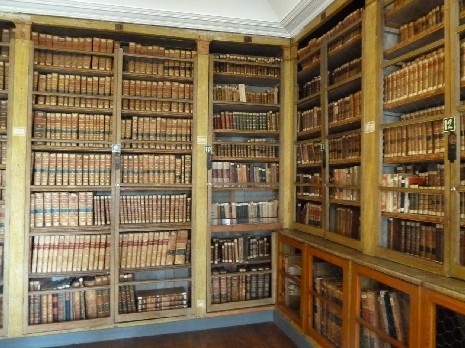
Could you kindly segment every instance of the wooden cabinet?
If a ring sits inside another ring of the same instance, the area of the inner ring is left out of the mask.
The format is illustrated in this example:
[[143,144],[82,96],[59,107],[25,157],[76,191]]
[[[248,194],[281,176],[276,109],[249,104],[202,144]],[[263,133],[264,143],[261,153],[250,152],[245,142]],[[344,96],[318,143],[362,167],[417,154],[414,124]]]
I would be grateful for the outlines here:
[[312,33],[300,40],[298,44],[297,77],[299,92],[297,104],[296,151],[296,174],[295,178],[296,198],[295,228],[334,240],[360,247],[361,148],[362,90],[361,68],[363,15],[363,10],[352,5],[339,12],[331,21],[334,25],[326,23]]
[[277,278],[277,307],[302,330],[304,329],[307,302],[305,301],[307,288],[307,280],[308,273],[306,269],[306,248],[305,244],[283,235],[279,233],[278,240],[278,255]]
[[280,108],[279,87],[281,79],[281,47],[213,42],[210,46],[210,66],[211,80],[210,101],[211,105],[210,120],[211,150],[210,159],[211,171],[209,177],[211,260],[208,270],[208,311],[214,311],[274,304],[274,290],[273,231],[279,228],[279,168]]

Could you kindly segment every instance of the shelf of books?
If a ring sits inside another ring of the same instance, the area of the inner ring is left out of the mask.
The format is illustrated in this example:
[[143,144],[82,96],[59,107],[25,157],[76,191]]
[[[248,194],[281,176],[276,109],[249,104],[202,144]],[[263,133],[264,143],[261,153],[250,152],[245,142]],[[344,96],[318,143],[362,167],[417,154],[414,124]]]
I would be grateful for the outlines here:
[[114,141],[116,92],[115,84],[116,76],[115,42],[111,39],[101,38],[74,32],[65,36],[57,29],[33,28],[32,39],[34,45],[32,85],[32,109],[30,113],[30,169],[29,196],[30,214],[26,217],[29,222],[28,301],[26,320],[28,332],[46,331],[90,325],[89,321],[95,321],[95,325],[110,323],[110,317],[113,310],[110,284],[112,236],[114,228],[114,219],[111,214],[114,167],[112,155],[112,145]]
[[306,278],[308,274],[306,271],[306,253],[307,249],[304,243],[302,243],[292,238],[279,234],[278,237],[278,255],[277,278],[277,306],[283,314],[284,314],[300,328],[304,331],[305,315],[306,311],[305,309],[307,304],[303,295],[307,292],[307,287]]
[[430,271],[441,272],[444,259],[444,214],[445,210],[444,179],[444,144],[443,121],[445,114],[445,90],[444,29],[440,36],[422,34],[443,22],[443,7],[440,1],[391,1],[384,9],[384,26],[385,30],[384,49],[384,111],[381,119],[382,153],[382,165],[380,185],[381,205],[381,222],[379,245],[383,250],[382,255],[399,262],[419,267]]
[[5,250],[5,237],[8,232],[5,215],[6,209],[6,191],[7,187],[6,183],[7,173],[6,167],[7,139],[8,101],[10,78],[9,80],[10,70],[10,41],[13,37],[14,33],[14,29],[7,23],[0,22],[0,110],[0,335],[3,334],[4,322],[4,305],[3,296],[4,292]]
[[280,109],[279,88],[281,76],[281,47],[256,45],[224,44],[214,42],[210,45],[211,90],[211,110],[210,129],[212,150],[211,157],[211,169],[209,177],[211,259],[208,272],[207,311],[211,312],[274,304],[274,289],[273,232],[281,226],[278,218]]
[[350,345],[348,343],[349,294],[349,262],[311,247],[307,246],[307,258],[309,274],[308,285],[308,294],[304,300],[308,301],[307,307],[309,310],[305,331],[317,342],[323,346],[345,347]]
[[118,308],[117,321],[124,321],[185,315],[192,312],[192,270],[190,257],[192,234],[191,216],[192,196],[192,149],[194,74],[195,42],[160,40],[151,42],[132,41],[121,43],[120,55],[122,64],[122,90],[120,154],[115,155],[122,168],[116,172],[119,196],[115,209],[119,212],[117,224],[118,262],[119,273],[116,280],[118,287]]
[[299,43],[297,77],[299,89],[297,105],[296,168],[295,186],[296,190],[296,228],[308,232],[358,247],[360,243],[360,200],[361,184],[360,158],[361,150],[362,91],[361,68],[363,8],[352,5],[345,8],[328,22],[305,38]]
[[418,347],[417,327],[419,306],[419,287],[416,285],[355,263],[353,269],[354,280],[352,295],[352,301],[355,318],[351,345],[365,347],[379,347],[387,345],[393,347]]

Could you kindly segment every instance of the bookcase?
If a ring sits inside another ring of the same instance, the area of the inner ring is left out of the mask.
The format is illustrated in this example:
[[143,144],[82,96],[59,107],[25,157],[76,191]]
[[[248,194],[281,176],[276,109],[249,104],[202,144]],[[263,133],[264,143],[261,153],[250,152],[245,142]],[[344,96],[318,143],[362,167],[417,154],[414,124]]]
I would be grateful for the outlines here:
[[445,74],[447,66],[445,61],[444,4],[440,1],[431,1],[427,3],[414,1],[393,1],[385,3],[384,11],[384,53],[383,76],[384,89],[383,116],[381,120],[382,136],[382,163],[380,192],[381,196],[381,223],[379,245],[384,248],[383,255],[396,258],[405,263],[414,262],[426,269],[439,272],[444,265],[445,231],[448,227],[444,216],[448,209],[445,205],[445,140],[443,130],[443,118],[448,114]]
[[306,269],[307,264],[306,251],[306,247],[304,243],[288,237],[280,233],[278,236],[278,248],[277,283],[277,299],[276,303],[277,307],[283,313],[303,331],[306,320],[306,306],[309,304],[305,301],[307,288],[307,279],[308,273]]
[[209,204],[211,252],[208,270],[207,312],[274,304],[274,240],[273,231],[280,227],[279,212],[280,114],[281,46],[231,43],[227,44],[213,41],[210,45],[210,135],[211,153],[209,157]]
[[195,42],[152,38],[143,40],[128,35],[124,41],[117,41],[109,35],[100,37],[85,31],[61,31],[38,26],[33,28],[32,37],[34,44],[29,152],[31,157],[29,194],[29,251],[28,331],[46,331],[57,322],[59,328],[86,326],[92,321],[97,325],[126,321],[186,315],[192,312],[192,271],[190,256],[192,232],[191,219],[192,197],[192,155]]
[[8,128],[9,108],[8,106],[9,94],[11,90],[10,84],[12,83],[10,79],[10,46],[11,39],[14,34],[14,30],[11,24],[6,22],[0,22],[0,29],[1,33],[0,40],[0,334],[4,333],[4,283],[4,275],[6,270],[4,254],[7,248],[6,243],[8,231],[6,212],[7,169],[6,164],[7,164]]
[[360,248],[361,146],[362,94],[362,44],[363,10],[361,4],[355,3],[347,6],[320,27],[298,41],[297,76],[298,87],[296,139],[296,174],[295,181],[296,195],[295,228]]

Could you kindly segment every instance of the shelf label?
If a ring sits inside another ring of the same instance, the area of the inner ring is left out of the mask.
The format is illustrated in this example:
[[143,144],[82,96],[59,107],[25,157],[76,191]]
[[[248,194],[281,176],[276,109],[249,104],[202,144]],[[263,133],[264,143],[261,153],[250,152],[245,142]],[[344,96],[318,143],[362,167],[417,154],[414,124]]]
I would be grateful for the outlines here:
[[455,131],[455,118],[453,117],[443,118],[443,132],[451,132]]
[[13,136],[24,136],[26,135],[26,131],[24,127],[14,127],[13,130]]
[[207,137],[205,136],[197,136],[197,144],[205,144],[206,146],[207,142]]
[[373,133],[375,130],[375,123],[374,121],[370,121],[365,123],[365,130],[364,130],[366,134],[371,133]]

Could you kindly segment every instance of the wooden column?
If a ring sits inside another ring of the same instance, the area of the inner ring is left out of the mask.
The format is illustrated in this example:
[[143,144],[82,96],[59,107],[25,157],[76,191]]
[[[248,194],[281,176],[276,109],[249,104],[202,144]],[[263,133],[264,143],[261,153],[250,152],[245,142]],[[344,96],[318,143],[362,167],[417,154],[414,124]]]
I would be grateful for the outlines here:
[[7,200],[8,208],[7,212],[8,230],[6,234],[6,241],[8,246],[6,256],[6,272],[5,277],[6,283],[5,296],[6,306],[5,317],[9,337],[14,337],[22,334],[27,314],[27,276],[28,272],[27,233],[28,229],[26,225],[27,221],[26,217],[29,212],[26,206],[27,169],[27,123],[31,100],[30,89],[30,70],[32,47],[30,39],[30,23],[16,23],[16,36],[12,43],[11,58],[11,75],[12,79],[9,104],[7,163]]
[[296,45],[283,47],[283,60],[281,72],[281,84],[280,135],[280,195],[279,199],[280,205],[280,211],[283,228],[290,228],[294,220],[294,213],[295,209],[294,205],[295,197],[294,177],[295,159],[294,141],[296,132],[295,131],[296,97],[296,65],[297,49]]
[[192,249],[191,258],[193,265],[193,277],[194,297],[192,305],[197,311],[197,316],[202,317],[206,315],[207,277],[206,272],[210,254],[210,244],[207,239],[208,233],[208,200],[207,177],[208,173],[206,165],[207,161],[207,154],[205,148],[207,144],[208,135],[209,105],[209,41],[197,40],[197,53],[195,75],[194,79],[195,93],[194,131],[193,148],[193,207],[192,211],[193,231]]

